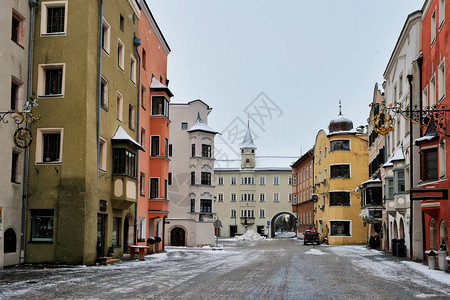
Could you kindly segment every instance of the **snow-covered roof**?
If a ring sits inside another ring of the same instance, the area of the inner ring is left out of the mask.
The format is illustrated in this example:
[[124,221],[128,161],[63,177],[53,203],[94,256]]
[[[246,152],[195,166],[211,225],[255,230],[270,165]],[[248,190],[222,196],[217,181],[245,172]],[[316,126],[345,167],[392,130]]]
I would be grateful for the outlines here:
[[112,141],[121,142],[129,142],[133,145],[139,149],[144,150],[142,146],[137,142],[119,125],[117,130],[115,134],[112,139]]
[[[296,156],[255,156],[255,168],[252,170],[280,170],[287,171],[291,170],[291,165],[299,158]],[[226,170],[241,170],[241,159],[228,159],[226,160],[215,160],[215,171]]]
[[240,146],[240,148],[252,148],[256,149],[257,148],[254,143],[253,140],[249,126],[248,125],[247,130],[242,143]]
[[166,91],[169,96],[172,97],[173,95],[171,91],[170,91],[168,87],[163,84],[154,76],[153,75],[150,85],[150,89],[153,90],[162,90]]
[[359,132],[355,130],[349,130],[347,131],[339,131],[331,132],[326,136],[330,136],[340,134],[356,134]]
[[403,148],[401,147],[393,154],[394,155],[390,157],[386,163],[384,163],[382,167],[391,167],[393,166],[393,162],[396,161],[404,160],[405,158],[403,152]]
[[206,132],[216,134],[220,133],[213,129],[202,120],[199,113],[198,114],[197,119],[193,126],[187,131],[190,132],[199,131]]
[[362,185],[374,183],[381,183],[381,180],[378,178],[372,178],[360,184]]
[[413,143],[414,146],[415,144],[415,146],[420,144],[421,143],[425,141],[430,141],[434,139],[436,139],[437,136],[435,135],[426,135],[420,138],[415,139]]

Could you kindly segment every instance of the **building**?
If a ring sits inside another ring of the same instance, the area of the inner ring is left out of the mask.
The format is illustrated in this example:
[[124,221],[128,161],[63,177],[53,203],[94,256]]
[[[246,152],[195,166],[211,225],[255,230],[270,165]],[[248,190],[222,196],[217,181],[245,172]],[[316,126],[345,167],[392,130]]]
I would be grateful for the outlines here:
[[275,222],[279,217],[293,215],[291,206],[292,200],[292,178],[290,165],[299,157],[274,155],[268,156],[256,156],[257,148],[253,141],[252,135],[249,126],[240,147],[241,155],[240,159],[217,160],[215,169],[216,199],[215,212],[223,227],[217,234],[222,237],[227,237],[242,234],[249,230],[270,236],[275,236]]
[[137,170],[137,154],[140,149],[138,125],[139,111],[139,95],[138,48],[141,41],[137,38],[140,13],[139,5],[133,0],[89,1],[71,0],[67,1],[40,1],[36,12],[32,91],[39,100],[39,106],[36,110],[42,117],[37,126],[31,128],[35,141],[30,148],[28,197],[26,213],[25,248],[25,262],[33,263],[94,264],[99,257],[109,256],[120,257],[136,240],[136,205],[138,189]]
[[370,179],[362,183],[359,187],[361,191],[361,212],[360,216],[368,227],[368,235],[369,243],[372,248],[377,248],[385,250],[389,250],[389,234],[387,222],[388,218],[385,208],[385,198],[383,195],[382,183],[381,179],[382,167],[386,161],[385,144],[385,137],[376,130],[375,123],[375,116],[379,116],[380,108],[384,101],[384,92],[383,94],[376,83],[375,85],[368,121],[368,131],[369,141],[368,145],[369,171]]
[[214,136],[219,133],[206,124],[208,116],[212,110],[207,104],[200,100],[195,100],[185,104],[173,103],[169,104],[170,118],[170,134],[169,157],[171,161],[169,168],[168,192],[170,201],[169,206],[169,215],[164,224],[165,244],[175,246],[199,246],[215,244],[213,220],[214,222],[214,191],[215,187],[212,182],[214,174]]
[[[406,256],[413,258],[422,258],[423,254],[421,237],[422,227],[420,208],[410,200],[411,189],[419,180],[413,175],[419,173],[419,165],[414,163],[414,159],[419,158],[417,149],[412,146],[414,139],[419,136],[419,126],[413,126],[405,113],[398,113],[392,109],[396,107],[405,112],[409,106],[415,107],[418,102],[419,89],[418,89],[420,77],[416,61],[420,54],[421,46],[421,11],[417,11],[408,15],[383,75],[385,81],[383,87],[385,95],[385,103],[381,103],[383,107],[388,107],[389,121],[393,123],[386,135],[385,145],[387,161],[383,165],[381,173],[381,179],[386,201],[386,211],[389,215],[387,219],[388,234],[384,235],[385,243],[391,242],[393,255]],[[417,255],[413,257],[411,244],[416,247],[415,251]],[[397,248],[395,241],[400,242]],[[412,90],[415,86],[417,91]],[[413,224],[409,225],[412,219]]]
[[314,182],[313,181],[314,150],[315,149],[310,149],[291,166],[292,170],[292,213],[296,216],[298,224],[297,233],[303,233],[313,225],[314,225],[314,204],[312,199]]
[[[141,101],[139,119],[140,142],[145,151],[139,153],[139,192],[137,218],[137,243],[145,246],[149,237],[162,237],[164,219],[168,216],[169,204],[168,200],[169,148],[169,101],[173,95],[168,88],[167,69],[167,59],[170,49],[145,0],[139,0],[142,11],[139,23],[139,36],[143,42],[139,50],[141,69],[140,83]],[[160,241],[158,245],[161,250],[164,245]]]
[[367,226],[360,217],[361,205],[360,193],[355,191],[360,184],[368,179],[368,138],[363,126],[354,130],[352,121],[344,117],[340,111],[338,117],[330,121],[328,135],[323,129],[317,133],[314,149],[314,192],[318,197],[318,201],[315,206],[314,222],[322,240],[326,238],[329,244],[337,245],[350,244],[363,244],[367,242]]
[[4,122],[0,122],[0,136],[3,144],[0,150],[0,172],[1,176],[0,187],[2,194],[0,201],[0,267],[18,264],[23,258],[23,250],[24,242],[22,238],[23,228],[23,199],[25,178],[24,173],[24,162],[27,154],[25,145],[15,144],[15,133],[20,127],[24,128],[25,124],[16,125],[14,117],[18,114],[8,114],[9,111],[22,111],[27,100],[31,95],[28,85],[29,74],[31,71],[28,67],[30,24],[34,18],[35,2],[6,0],[0,4],[0,17],[3,25],[0,31],[0,48],[2,67],[0,71],[0,90],[3,91],[4,99],[0,104],[0,119]]
[[450,184],[447,176],[450,169],[450,156],[448,144],[449,140],[449,113],[440,110],[450,108],[450,99],[446,96],[450,94],[449,82],[450,82],[449,74],[446,70],[446,61],[450,54],[450,50],[448,38],[449,34],[448,22],[450,14],[450,4],[443,0],[426,0],[422,9],[422,51],[423,59],[421,89],[421,111],[423,128],[420,138],[414,142],[420,147],[420,180],[417,186],[418,190],[434,191],[434,195],[427,192],[418,193],[416,199],[421,200],[421,207],[424,217],[424,242],[426,250],[432,249],[439,250],[441,244],[445,244],[448,250],[449,243],[448,227],[450,223],[450,205],[442,191],[448,191]]

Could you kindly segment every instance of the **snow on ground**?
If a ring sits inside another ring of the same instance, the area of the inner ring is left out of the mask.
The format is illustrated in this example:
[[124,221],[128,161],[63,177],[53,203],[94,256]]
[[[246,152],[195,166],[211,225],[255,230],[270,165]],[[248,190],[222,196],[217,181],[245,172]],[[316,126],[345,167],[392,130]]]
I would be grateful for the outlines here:
[[[450,296],[450,274],[439,270],[431,270],[426,266],[420,263],[400,259],[396,257],[392,257],[391,254],[381,251],[368,248],[364,246],[334,246],[326,248],[340,256],[353,257],[352,262],[358,267],[364,269],[373,275],[386,279],[400,282],[405,281],[409,281],[413,282],[419,286],[427,287],[437,291],[443,292]],[[417,294],[416,298],[428,298],[434,296],[431,294]],[[424,275],[428,280],[424,281]],[[411,273],[411,270],[416,271]]]
[[236,240],[239,241],[262,241],[267,239],[254,231],[252,230],[248,230],[247,232],[242,235],[238,236],[236,236]]
[[292,238],[296,237],[296,233],[294,232],[276,232],[275,234],[277,238]]
[[322,255],[327,254],[317,249],[313,249],[315,248],[311,249],[308,251],[304,253],[307,254],[318,255]]

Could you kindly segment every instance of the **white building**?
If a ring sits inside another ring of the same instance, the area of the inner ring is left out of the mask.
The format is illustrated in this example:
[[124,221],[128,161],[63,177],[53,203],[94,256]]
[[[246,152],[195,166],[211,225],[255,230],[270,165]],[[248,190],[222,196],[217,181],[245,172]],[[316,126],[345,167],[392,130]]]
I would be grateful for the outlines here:
[[215,241],[213,222],[214,188],[212,181],[214,174],[214,137],[218,132],[207,126],[207,118],[212,109],[201,100],[195,100],[185,104],[171,103],[169,107],[171,123],[170,132],[169,157],[171,161],[169,165],[169,180],[168,193],[170,202],[169,207],[169,215],[165,222],[165,244],[175,246],[191,246],[214,245]]
[[[412,208],[414,212],[411,216],[411,204],[409,192],[411,187],[410,172],[414,174],[413,186],[417,184],[419,171],[419,163],[415,164],[411,171],[410,157],[412,151],[415,162],[418,162],[418,148],[411,146],[410,139],[415,140],[419,135],[419,126],[414,125],[412,134],[410,130],[410,122],[400,114],[396,113],[389,111],[393,118],[393,130],[385,136],[385,145],[387,160],[382,169],[381,176],[387,216],[383,231],[387,228],[388,240],[399,239],[404,241],[406,248],[400,251],[407,250],[402,254],[412,258],[423,258],[421,216],[420,204]],[[412,74],[413,96],[413,106],[419,103],[418,96],[420,92],[419,83],[419,74],[416,60],[421,52],[421,11],[416,11],[408,16],[391,56],[383,76],[385,80],[383,86],[385,93],[385,107],[393,107],[400,104],[404,111],[409,106],[411,93],[408,78]],[[414,256],[410,257],[411,241],[411,235],[413,238]],[[413,235],[410,230],[410,221],[413,217]],[[403,255],[392,248],[393,253]]]
[[11,115],[3,113],[13,110],[22,111],[27,98],[32,93],[27,89],[28,75],[28,60],[30,17],[31,7],[36,3],[31,1],[2,0],[0,6],[0,16],[2,26],[0,32],[0,52],[1,56],[0,81],[0,90],[3,96],[0,105],[1,118],[3,122],[0,122],[0,136],[2,143],[0,150],[0,188],[2,196],[0,198],[0,267],[18,264],[23,256],[23,243],[21,243],[22,231],[23,184],[24,180],[23,165],[26,150],[14,144],[14,133],[19,127],[25,127],[24,123],[17,125]]
[[215,168],[216,197],[215,212],[222,225],[218,233],[221,237],[235,236],[237,234],[242,234],[249,230],[270,236],[274,234],[274,224],[276,219],[284,215],[291,215],[295,218],[292,212],[292,185],[291,164],[297,160],[299,156],[267,155],[256,155],[257,148],[253,141],[250,129],[248,127],[240,148],[241,152],[241,158],[235,159],[217,160]]

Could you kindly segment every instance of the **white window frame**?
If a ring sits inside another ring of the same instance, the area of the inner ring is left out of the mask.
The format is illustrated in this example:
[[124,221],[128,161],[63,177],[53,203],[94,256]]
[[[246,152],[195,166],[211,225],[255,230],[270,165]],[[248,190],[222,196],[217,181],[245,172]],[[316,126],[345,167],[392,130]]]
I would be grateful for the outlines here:
[[111,31],[111,27],[110,25],[104,17],[102,21],[103,29],[103,43],[102,48],[109,57],[110,53],[110,46],[111,42],[110,37]]
[[441,29],[445,21],[445,0],[439,0],[439,30]]
[[230,181],[231,185],[236,185],[237,184],[237,180],[236,176],[231,176]]
[[430,108],[433,108],[436,104],[436,74],[434,73],[430,80],[429,87],[430,85],[429,94],[429,104]]
[[279,185],[280,183],[280,177],[278,176],[273,176],[273,184],[275,185]]
[[123,42],[118,37],[118,43],[117,47],[118,51],[117,56],[118,54],[118,66],[123,72],[124,70],[124,64],[125,50],[125,46]]
[[432,47],[436,40],[437,23],[436,14],[436,8],[435,6],[434,10],[431,15],[431,28],[430,32],[431,36],[431,45]]
[[116,103],[116,117],[121,123],[123,120],[123,95],[118,91],[117,90]]
[[224,194],[222,193],[218,193],[218,199],[217,197],[218,201],[219,202],[223,202],[224,200]]
[[223,185],[224,183],[224,178],[221,176],[219,176],[218,179],[218,185]]
[[137,66],[136,68],[137,63],[136,60],[133,55],[130,55],[130,79],[135,85],[136,83],[136,74]]
[[441,179],[446,177],[446,141],[444,140],[439,144],[438,153],[438,168],[439,178],[441,178]]
[[439,104],[445,97],[446,90],[445,73],[445,58],[443,58],[438,68],[438,100]]
[[[39,98],[43,97],[60,98],[64,97],[65,93],[65,79],[66,73],[65,69],[66,65],[65,63],[51,63],[49,64],[39,64],[38,67],[38,76],[37,93]],[[46,70],[51,69],[60,69],[58,68],[62,68],[62,73],[61,94],[53,95],[46,95],[45,93],[46,77]]]
[[276,203],[280,202],[280,195],[277,191],[276,193],[273,193],[273,202],[277,202]]
[[230,218],[236,218],[237,216],[237,214],[236,209],[231,209],[230,212]]
[[[330,229],[330,237],[352,237],[352,220],[330,220],[328,225]],[[331,232],[331,223],[333,222],[349,222],[349,235],[332,235]]]
[[422,92],[422,109],[426,109],[424,108],[428,107],[428,85],[426,86],[425,87]]
[[266,177],[264,176],[260,176],[259,179],[259,184],[261,185],[265,185],[266,179]]
[[[63,161],[63,146],[64,128],[38,128],[37,131],[36,143],[36,147],[35,160],[36,164],[61,164]],[[44,145],[43,136],[45,134],[52,134],[54,133],[59,133],[60,135],[60,139],[59,160],[57,161],[49,162],[45,162],[43,156],[43,149]]]
[[237,201],[237,197],[236,193],[231,193],[230,196],[231,201],[230,199],[231,202],[236,202]]
[[108,111],[109,103],[109,88],[108,81],[102,74],[101,77],[101,83],[104,85],[99,88],[103,89],[102,93],[101,106],[105,111]]
[[[40,27],[41,25],[40,35],[43,36],[58,36],[65,35],[67,34],[67,30],[68,8],[68,1],[44,1],[46,2],[41,2],[41,22]],[[47,22],[48,8],[54,8],[57,7],[64,7],[65,9],[64,24],[64,30],[63,32],[53,33],[47,33]]]
[[102,171],[106,172],[107,162],[107,140],[102,137],[100,137],[100,145],[99,160],[99,169]]
[[265,209],[266,208],[260,208],[259,213],[259,218],[266,218]]
[[259,202],[265,202],[265,193],[260,193],[259,196]]

